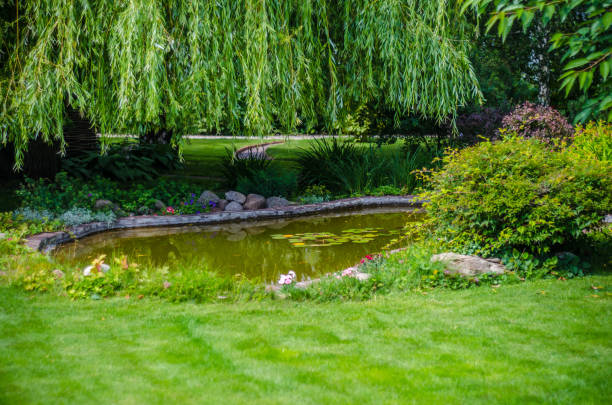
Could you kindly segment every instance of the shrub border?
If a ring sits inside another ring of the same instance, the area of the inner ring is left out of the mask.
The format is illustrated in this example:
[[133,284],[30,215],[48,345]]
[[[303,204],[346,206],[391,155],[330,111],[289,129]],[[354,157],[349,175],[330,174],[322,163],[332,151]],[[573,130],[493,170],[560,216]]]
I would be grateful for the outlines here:
[[330,212],[375,207],[407,207],[418,208],[422,207],[423,201],[412,195],[407,196],[357,197],[313,204],[299,205],[291,205],[283,207],[254,210],[213,212],[198,214],[163,216],[156,216],[152,215],[123,217],[111,223],[98,222],[74,226],[65,231],[35,234],[26,238],[26,245],[35,250],[47,252],[62,244],[97,233],[111,230],[184,225],[201,225],[227,223],[242,221],[255,221],[265,219],[287,218],[307,216]]

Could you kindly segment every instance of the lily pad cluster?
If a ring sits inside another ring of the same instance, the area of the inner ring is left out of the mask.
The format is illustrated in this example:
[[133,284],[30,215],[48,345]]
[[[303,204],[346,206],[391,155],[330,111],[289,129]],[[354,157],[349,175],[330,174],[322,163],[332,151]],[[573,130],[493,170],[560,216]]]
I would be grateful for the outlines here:
[[281,240],[286,240],[291,243],[294,247],[315,247],[334,246],[349,243],[366,244],[379,237],[396,235],[400,233],[400,229],[394,230],[386,230],[383,228],[360,228],[356,229],[347,229],[338,234],[327,232],[301,233],[293,234],[277,234],[271,235],[272,239]]

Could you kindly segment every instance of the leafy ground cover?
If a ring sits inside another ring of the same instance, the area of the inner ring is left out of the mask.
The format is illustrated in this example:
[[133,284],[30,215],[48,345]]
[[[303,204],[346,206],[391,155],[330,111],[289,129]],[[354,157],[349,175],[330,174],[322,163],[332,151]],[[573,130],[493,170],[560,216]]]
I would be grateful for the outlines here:
[[612,365],[612,301],[610,276],[595,276],[567,281],[545,280],[496,288],[487,287],[458,291],[438,290],[423,294],[416,293],[392,295],[365,302],[307,304],[288,301],[270,301],[230,304],[167,304],[154,299],[118,298],[95,301],[74,301],[50,295],[31,295],[6,287],[0,287],[0,403],[92,402],[125,403],[293,403],[554,403],[604,403],[612,394],[610,380]]

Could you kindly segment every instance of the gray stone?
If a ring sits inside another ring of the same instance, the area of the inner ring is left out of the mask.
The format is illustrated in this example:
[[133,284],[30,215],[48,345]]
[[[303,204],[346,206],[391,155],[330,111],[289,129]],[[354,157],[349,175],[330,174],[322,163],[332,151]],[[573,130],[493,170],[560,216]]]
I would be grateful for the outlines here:
[[159,211],[161,210],[162,211],[166,209],[166,205],[160,200],[155,200],[154,205],[155,209]]
[[246,200],[243,205],[244,209],[251,210],[265,208],[266,206],[266,199],[264,196],[256,194],[248,194],[246,198]]
[[[97,269],[94,269],[94,266],[90,265],[91,266],[87,266],[83,271],[83,276],[88,276],[97,272]],[[104,273],[106,273],[110,270],[110,266],[104,263],[102,263],[99,270]]]
[[272,208],[288,206],[290,202],[286,199],[281,197],[274,196],[272,197],[267,198],[266,203],[267,208]]
[[205,205],[209,203],[210,202],[217,204],[220,200],[219,196],[213,192],[209,190],[205,190],[200,196],[197,201],[198,206],[199,205]]
[[477,256],[461,255],[455,253],[447,252],[431,256],[431,262],[444,262],[448,271],[453,274],[459,273],[462,276],[475,276],[483,274],[503,274],[506,270],[502,264],[492,262]]
[[103,199],[100,199],[95,201],[94,205],[94,209],[99,210],[106,208],[110,208],[113,210],[117,209],[114,207],[116,206],[112,201]]
[[221,211],[225,210],[226,206],[229,204],[229,201],[225,199],[221,199],[217,204],[217,209],[218,207]]
[[240,204],[243,204],[246,200],[246,196],[243,194],[239,192],[235,191],[229,191],[225,193],[225,198],[230,202],[234,201]]
[[224,210],[227,211],[241,211],[243,210],[243,206],[239,203],[235,201],[232,201],[228,203]]

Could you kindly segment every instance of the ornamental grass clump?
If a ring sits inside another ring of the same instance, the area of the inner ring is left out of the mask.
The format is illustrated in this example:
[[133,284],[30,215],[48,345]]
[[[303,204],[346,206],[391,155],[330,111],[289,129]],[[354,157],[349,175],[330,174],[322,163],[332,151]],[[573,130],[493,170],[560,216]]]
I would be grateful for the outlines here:
[[529,256],[554,258],[554,253],[569,250],[574,251],[589,244],[588,240],[596,233],[606,231],[602,224],[606,214],[612,212],[612,167],[609,162],[589,158],[564,148],[551,150],[548,144],[537,139],[525,139],[512,134],[495,143],[486,142],[458,151],[450,151],[443,158],[443,167],[425,174],[431,188],[421,196],[429,201],[425,206],[428,213],[425,229],[445,247],[459,253],[489,255],[516,256],[517,251],[525,258]]

